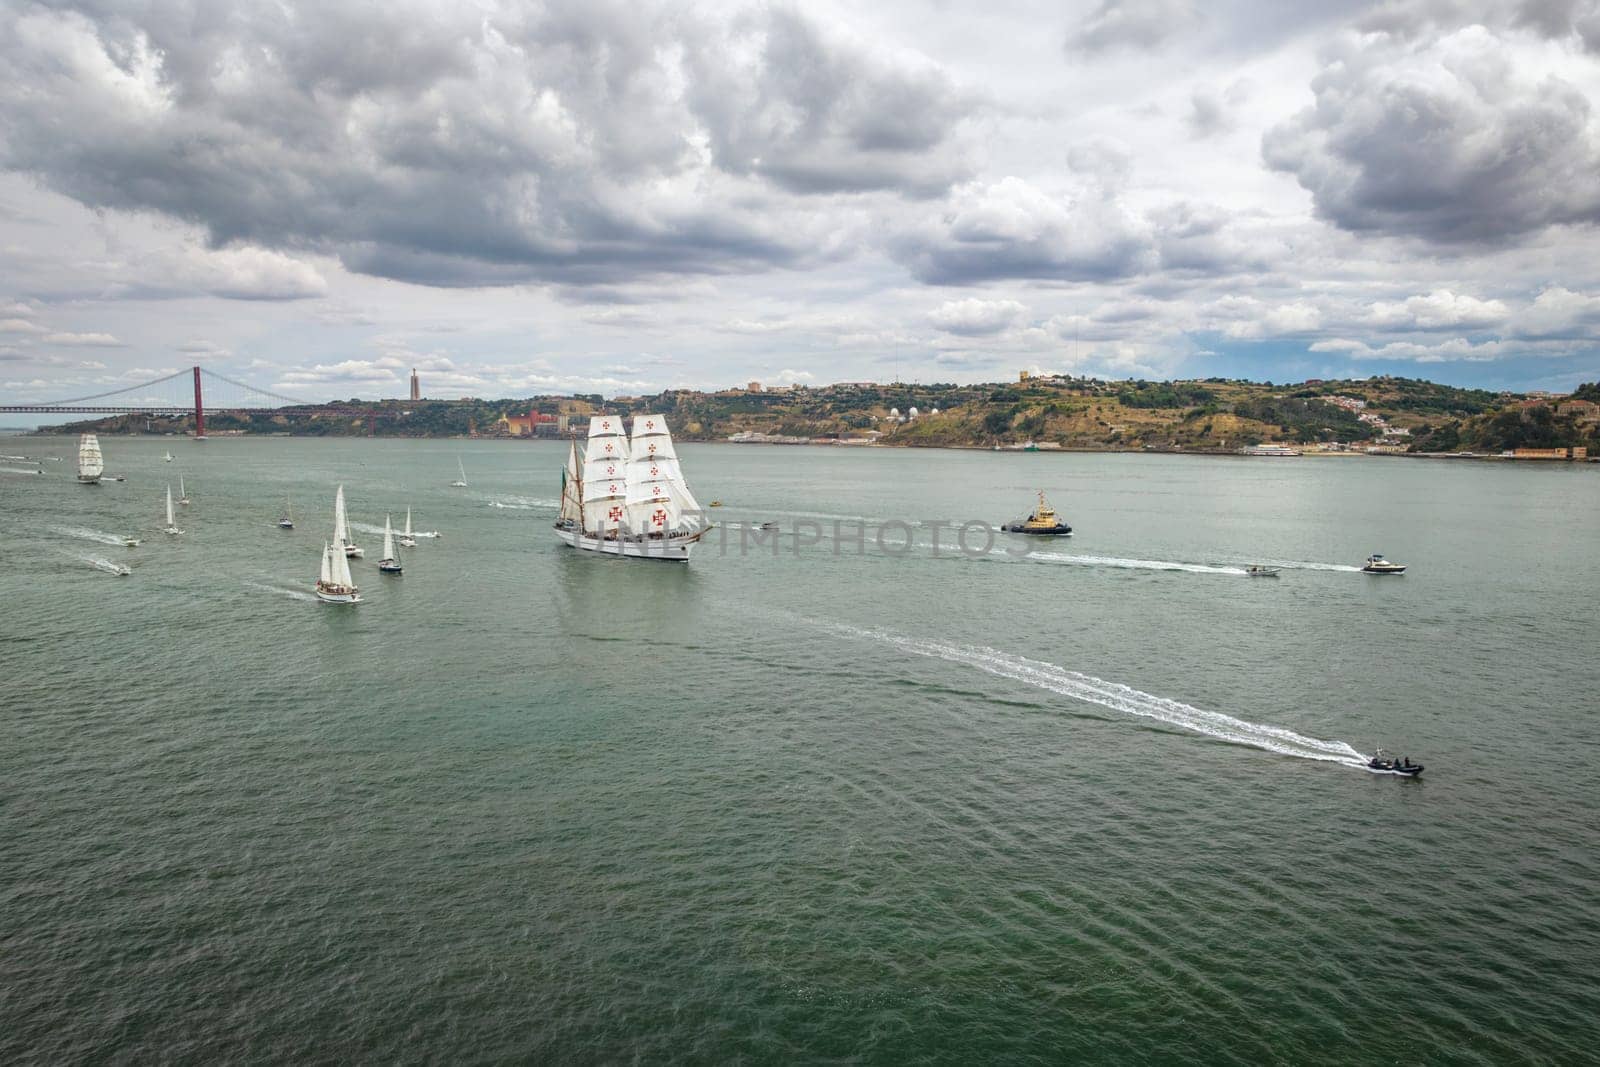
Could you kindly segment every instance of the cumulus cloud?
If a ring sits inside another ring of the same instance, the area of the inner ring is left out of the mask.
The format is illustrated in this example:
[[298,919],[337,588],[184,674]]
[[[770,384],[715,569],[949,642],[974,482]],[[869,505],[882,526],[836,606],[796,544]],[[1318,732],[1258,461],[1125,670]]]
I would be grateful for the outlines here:
[[1600,322],[1600,297],[1573,291],[1561,286],[1551,286],[1541,291],[1528,307],[1515,316],[1512,329],[1519,337],[1549,339],[1590,337]]
[[53,332],[46,334],[40,339],[42,343],[62,346],[85,347],[124,347],[123,343],[111,334],[102,332]]
[[0,319],[0,333],[17,334],[40,334],[48,332],[46,328],[22,318],[11,318],[7,319]]
[[987,300],[970,298],[944,303],[929,314],[929,320],[935,328],[947,333],[963,336],[988,336],[1000,333],[1017,321],[1027,311],[1023,304],[1013,300]]
[[1069,50],[1085,53],[1098,53],[1120,48],[1151,49],[1176,36],[1192,31],[1200,22],[1200,12],[1193,0],[1103,0],[1067,41]]
[[130,9],[24,10],[1,39],[0,163],[92,207],[153,212],[199,225],[215,248],[243,247],[213,265],[215,292],[254,299],[289,299],[322,291],[314,269],[272,256],[311,250],[337,255],[351,270],[431,285],[501,285],[540,280],[582,286],[688,274],[714,274],[792,266],[837,253],[839,222],[806,210],[802,194],[873,190],[929,197],[969,172],[955,129],[975,104],[935,65],[861,45],[792,9],[762,8],[742,14],[700,13],[665,3],[495,2],[471,6],[319,0],[266,6],[169,4]]
[[1346,230],[1415,236],[1439,243],[1507,242],[1558,224],[1591,223],[1600,218],[1600,134],[1587,96],[1574,84],[1515,62],[1513,45],[1483,26],[1471,26],[1440,37],[1409,41],[1346,36],[1312,84],[1315,104],[1268,131],[1262,146],[1269,166],[1293,175],[1312,194],[1317,214]]
[[1376,327],[1424,330],[1447,330],[1491,327],[1504,322],[1509,316],[1508,306],[1500,300],[1484,300],[1445,289],[1435,289],[1429,293],[1410,297],[1403,301],[1381,301],[1373,304],[1367,317],[1368,323]]
[[1075,198],[1053,197],[1021,178],[1009,177],[993,183],[973,183],[957,190],[940,215],[895,239],[894,254],[922,281],[938,284],[963,284],[1003,278],[1025,278],[1070,281],[1104,280],[1129,276],[1147,265],[1151,250],[1148,228],[1114,197],[1094,191]]
[[1339,353],[1357,359],[1407,360],[1423,363],[1438,363],[1455,361],[1486,362],[1499,358],[1507,352],[1506,343],[1498,341],[1472,342],[1464,338],[1457,338],[1432,344],[1407,341],[1398,341],[1375,346],[1365,341],[1345,338],[1337,338],[1316,342],[1309,346],[1309,351],[1316,353]]
[[327,282],[314,266],[281,253],[256,247],[236,247],[216,250],[189,249],[175,266],[182,279],[202,290],[228,299],[283,301],[324,296],[328,290]]

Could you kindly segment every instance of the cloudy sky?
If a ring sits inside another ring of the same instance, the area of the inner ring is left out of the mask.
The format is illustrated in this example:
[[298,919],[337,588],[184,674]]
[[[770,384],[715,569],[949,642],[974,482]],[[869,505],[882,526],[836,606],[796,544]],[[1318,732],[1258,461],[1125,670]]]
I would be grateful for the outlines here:
[[430,396],[493,396],[770,382],[1001,380],[1024,368],[1125,377],[1236,375],[1275,380],[1394,373],[1493,387],[1558,388],[1600,377],[1600,4],[1583,0],[1356,2],[905,0],[788,3],[508,2],[126,0],[0,1],[0,395],[19,401],[89,394],[197,363],[298,398],[397,396],[415,365]]

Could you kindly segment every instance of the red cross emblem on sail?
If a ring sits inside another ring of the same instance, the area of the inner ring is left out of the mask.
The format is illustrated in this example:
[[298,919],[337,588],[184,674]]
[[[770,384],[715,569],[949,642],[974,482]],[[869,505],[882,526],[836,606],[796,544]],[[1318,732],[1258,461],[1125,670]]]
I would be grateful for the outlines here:
[[607,443],[605,446],[605,451],[609,453],[613,452],[615,446],[611,443]]
[[666,512],[662,509],[658,509],[652,513],[652,523],[657,526],[663,526],[666,520]]
[[610,424],[608,420],[603,421],[601,425],[603,429],[610,430]]
[[622,508],[619,506],[612,506],[608,512],[608,518],[614,522],[620,522],[622,515]]
[[648,445],[647,451],[652,454],[657,450],[657,445],[653,443]]
[[606,468],[606,473],[610,476],[614,476],[616,472],[614,463]]
[[646,429],[654,429],[654,424],[653,420],[647,420],[646,425]]
[[657,467],[653,465],[650,471],[651,476],[655,477],[659,475],[659,471]]
[[609,493],[614,495],[618,492],[617,487],[613,482],[609,486]]

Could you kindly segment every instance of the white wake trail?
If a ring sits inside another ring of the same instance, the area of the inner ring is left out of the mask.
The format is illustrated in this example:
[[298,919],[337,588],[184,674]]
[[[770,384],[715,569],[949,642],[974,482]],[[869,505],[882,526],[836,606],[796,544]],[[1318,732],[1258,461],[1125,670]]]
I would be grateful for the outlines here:
[[111,534],[87,528],[57,526],[51,528],[56,532],[63,535],[108,545],[123,546],[123,539]]
[[869,630],[843,624],[822,622],[815,624],[850,637],[875,640],[912,654],[964,665],[995,675],[1123,713],[1148,718],[1231,743],[1246,745],[1289,756],[1363,767],[1367,758],[1347,743],[1313,738],[1282,727],[1249,722],[1223,713],[1203,709],[1041,661],[982,646],[965,646],[912,637],[881,629]]
[[1089,566],[1166,571],[1180,571],[1192,573],[1244,576],[1248,573],[1244,567],[1210,565],[1173,561],[1153,560],[1044,552],[1030,552],[1025,558],[1085,566]]
[[105,558],[94,556],[76,556],[77,559],[103,572],[120,576],[123,572],[122,567]]
[[316,602],[316,596],[299,590],[249,581],[241,583],[246,587],[259,591],[288,597],[299,601]]

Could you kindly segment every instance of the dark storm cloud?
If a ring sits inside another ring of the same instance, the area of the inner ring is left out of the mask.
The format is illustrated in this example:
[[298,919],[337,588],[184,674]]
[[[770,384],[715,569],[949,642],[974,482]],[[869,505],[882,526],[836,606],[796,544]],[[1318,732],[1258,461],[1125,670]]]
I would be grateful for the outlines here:
[[1442,243],[1504,243],[1557,224],[1591,223],[1600,218],[1600,148],[1590,101],[1578,88],[1557,78],[1519,70],[1501,39],[1480,25],[1417,44],[1347,44],[1312,83],[1316,103],[1266,133],[1262,151],[1269,166],[1291,174],[1312,194],[1318,215],[1347,230],[1415,236]]
[[953,129],[974,106],[938,70],[909,66],[828,35],[795,13],[762,10],[725,25],[670,8],[601,2],[501,5],[486,11],[455,5],[328,3],[254,5],[160,2],[137,7],[88,2],[23,7],[0,47],[0,162],[92,207],[152,211],[202,226],[212,243],[334,253],[354,270],[430,285],[473,286],[543,281],[584,287],[673,274],[710,274],[801,265],[826,252],[833,234],[798,194],[872,190],[916,196],[937,195],[967,172]]

